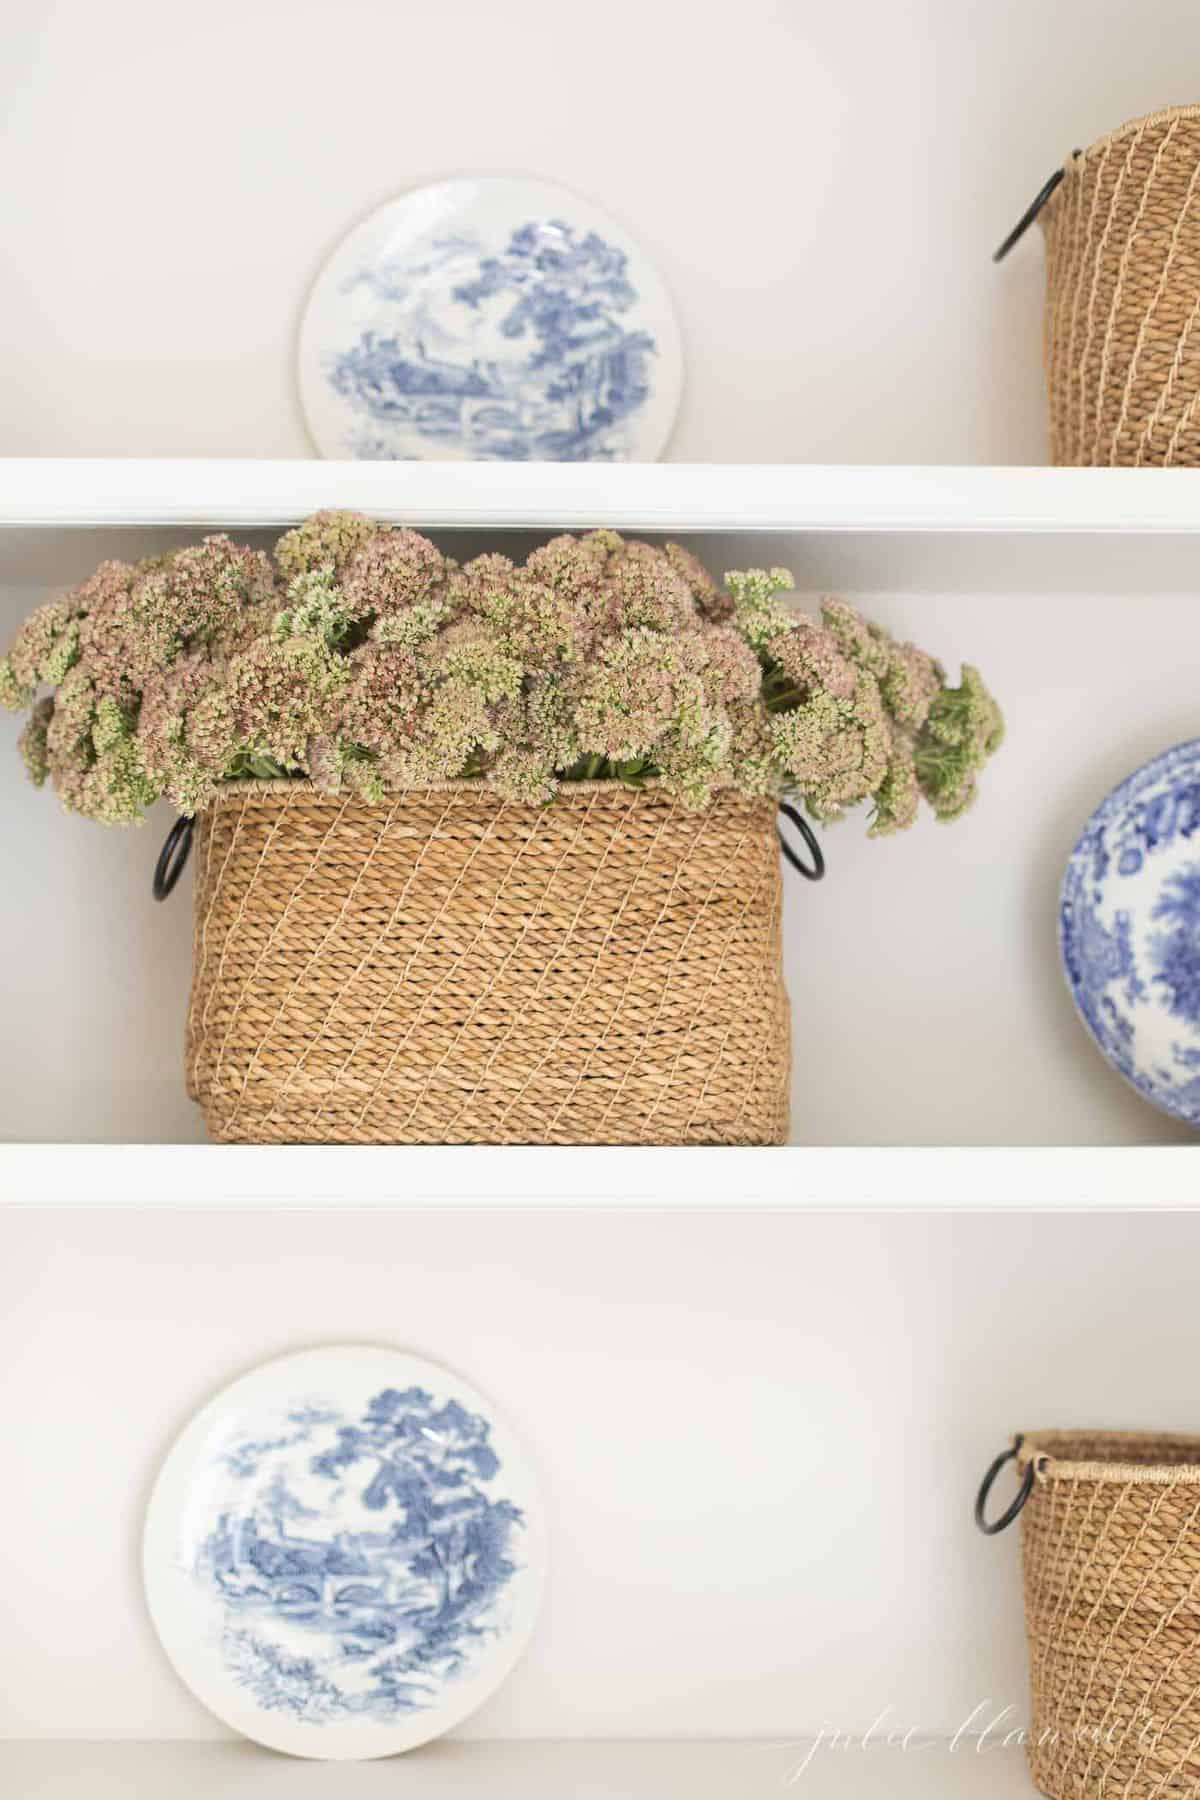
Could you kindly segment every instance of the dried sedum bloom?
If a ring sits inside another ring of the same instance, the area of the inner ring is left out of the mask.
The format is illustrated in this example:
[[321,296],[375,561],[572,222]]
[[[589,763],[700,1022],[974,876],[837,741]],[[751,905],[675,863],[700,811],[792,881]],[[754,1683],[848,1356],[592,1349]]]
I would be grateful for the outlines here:
[[974,668],[952,689],[932,656],[893,638],[842,600],[827,600],[815,619],[785,603],[792,579],[783,569],[732,572],[721,588],[687,550],[626,541],[610,530],[553,538],[520,564],[488,553],[458,567],[421,534],[341,512],[321,512],[281,538],[272,560],[221,535],[145,564],[104,563],[86,583],[31,613],[0,666],[0,704],[29,715],[19,746],[32,780],[52,783],[66,807],[107,822],[135,821],[159,795],[187,814],[206,806],[228,780],[309,776],[320,789],[379,800],[391,787],[478,778],[515,803],[546,805],[568,781],[659,782],[688,807],[704,808],[724,789],[764,798],[792,793],[824,820],[866,800],[873,836],[909,827],[923,796],[938,817],[954,818],[972,801],[979,770],[1000,742],[1001,716]]
[[794,627],[795,615],[787,604],[779,599],[780,593],[792,590],[793,584],[790,572],[780,567],[768,571],[756,569],[726,574],[726,586],[731,598],[734,623],[752,647],[760,651]]
[[370,641],[352,653],[348,661],[349,679],[334,728],[334,745],[354,745],[379,757],[406,747],[415,733],[425,689],[413,650],[402,644]]
[[359,550],[384,528],[362,515],[348,511],[324,510],[318,512],[279,539],[274,550],[275,565],[286,583],[322,567],[330,567],[337,576],[341,574]]
[[[427,604],[434,600],[454,566],[427,539],[411,529],[375,528],[349,559],[342,582],[350,618],[357,620],[373,616],[381,619],[392,613]],[[333,574],[338,572],[338,564],[331,564]]]
[[975,667],[963,664],[961,684],[956,688],[943,687],[932,703],[924,726],[917,739],[914,754],[916,774],[922,793],[940,819],[951,820],[960,816],[975,798],[978,774],[984,763],[1001,745],[1004,734],[1003,716]]
[[345,661],[332,655],[321,641],[301,635],[279,639],[273,635],[259,639],[229,663],[226,692],[234,739],[233,749],[272,760],[285,769],[303,770],[308,741],[334,727],[337,704],[347,684],[348,670]]
[[0,661],[0,683],[6,696],[5,703],[11,710],[22,709],[30,703],[40,685],[58,686],[78,658],[80,629],[78,614],[69,596],[40,605],[22,625],[7,657]]

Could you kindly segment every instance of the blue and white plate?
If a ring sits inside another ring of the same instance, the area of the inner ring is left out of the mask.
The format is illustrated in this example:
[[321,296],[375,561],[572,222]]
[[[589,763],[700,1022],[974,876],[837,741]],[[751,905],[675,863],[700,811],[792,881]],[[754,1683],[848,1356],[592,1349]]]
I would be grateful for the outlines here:
[[482,1703],[506,1676],[532,1631],[540,1599],[544,1556],[542,1511],[532,1474],[509,1430],[481,1396],[445,1369],[391,1349],[339,1345],[275,1359],[230,1384],[194,1417],[167,1456],[150,1500],[144,1539],[144,1574],[151,1616],[171,1662],[198,1699],[239,1733],[278,1750],[323,1760],[379,1757],[410,1748],[448,1730]]
[[1106,1057],[1150,1102],[1200,1127],[1200,739],[1171,748],[1132,774],[1105,799],[1089,821],[1069,861],[1060,899],[1060,944],[1068,982],[1083,1020]]
[[674,425],[682,384],[682,351],[673,307],[655,269],[620,226],[589,204],[557,186],[520,179],[457,179],[417,189],[386,204],[347,235],[322,271],[310,295],[299,336],[299,381],[310,432],[321,454],[334,458],[554,461],[654,460],[662,453]]

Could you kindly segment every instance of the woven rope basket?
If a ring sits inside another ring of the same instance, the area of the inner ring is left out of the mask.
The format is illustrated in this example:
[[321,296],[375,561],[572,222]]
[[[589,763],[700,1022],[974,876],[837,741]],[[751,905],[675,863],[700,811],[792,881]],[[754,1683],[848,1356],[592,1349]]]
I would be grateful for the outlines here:
[[1052,461],[1069,465],[1200,465],[1200,106],[1167,109],[1126,125],[1067,162],[1063,179],[1040,214],[1046,242],[1045,342]]
[[379,805],[317,793],[306,781],[231,784],[197,822],[194,961],[187,1039],[188,1084],[215,1139],[242,1142],[617,1144],[784,1142],[788,1128],[789,1014],[781,974],[781,883],[773,804],[723,794],[706,813],[689,812],[657,790],[638,792],[611,782],[572,784],[546,809],[505,803],[476,782],[395,794]]
[[1017,1452],[1018,1467],[1034,1472],[1021,1520],[1025,1602],[1033,1712],[1027,1755],[1034,1781],[1052,1800],[1101,1795],[1129,1800],[1152,1796],[1200,1794],[1200,1438],[1119,1433],[1042,1433],[1025,1437]]

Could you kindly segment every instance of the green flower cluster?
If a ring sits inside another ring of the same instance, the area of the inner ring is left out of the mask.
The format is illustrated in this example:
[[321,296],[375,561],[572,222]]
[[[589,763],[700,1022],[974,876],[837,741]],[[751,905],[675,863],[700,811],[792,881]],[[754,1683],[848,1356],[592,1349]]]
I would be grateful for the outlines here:
[[817,621],[781,598],[792,585],[786,570],[732,572],[721,589],[687,551],[624,540],[609,530],[552,539],[519,565],[494,553],[458,565],[417,532],[333,511],[316,515],[278,541],[272,558],[216,535],[175,554],[132,566],[108,561],[83,585],[35,610],[0,663],[0,704],[28,714],[19,747],[33,781],[50,780],[67,808],[109,823],[135,822],[160,795],[191,815],[231,779],[310,777],[319,788],[376,799],[390,789],[475,777],[522,804],[550,802],[563,781],[612,778],[638,787],[655,779],[691,807],[705,807],[719,791],[798,796],[822,820],[869,800],[873,835],[910,826],[922,795],[940,818],[956,818],[973,799],[977,773],[1002,738],[1001,714],[973,668],[950,688],[940,665],[914,646],[897,642],[842,601],[827,601]]

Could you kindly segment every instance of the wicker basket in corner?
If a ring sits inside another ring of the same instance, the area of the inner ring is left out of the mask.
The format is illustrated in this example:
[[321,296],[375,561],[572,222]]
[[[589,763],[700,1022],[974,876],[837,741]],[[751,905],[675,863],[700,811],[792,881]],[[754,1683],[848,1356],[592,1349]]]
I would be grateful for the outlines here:
[[1024,1437],[1016,1457],[1022,1471],[1033,1469],[1032,1486],[1021,1517],[1025,1598],[1033,1709],[1028,1755],[1034,1782],[1054,1800],[1104,1795],[1116,1800],[1149,1800],[1149,1796],[1200,1794],[1200,1438],[1138,1434],[1046,1432]]
[[477,782],[399,793],[378,804],[321,794],[301,781],[231,784],[197,822],[194,965],[187,1045],[188,1084],[214,1138],[231,1142],[403,1144],[770,1144],[787,1138],[790,1022],[781,973],[779,859],[772,804],[724,794],[707,812],[691,813],[660,792],[600,782],[570,786],[546,809],[504,803]]
[[1059,465],[1200,466],[1200,106],[1167,109],[1127,124],[1069,160],[1060,183],[1040,214],[1046,241],[1045,341],[1052,460]]

